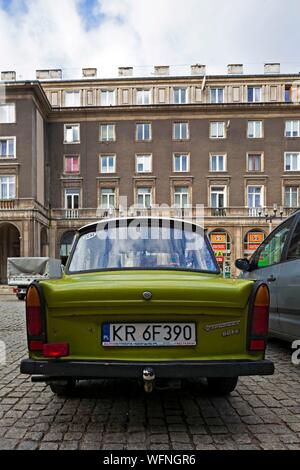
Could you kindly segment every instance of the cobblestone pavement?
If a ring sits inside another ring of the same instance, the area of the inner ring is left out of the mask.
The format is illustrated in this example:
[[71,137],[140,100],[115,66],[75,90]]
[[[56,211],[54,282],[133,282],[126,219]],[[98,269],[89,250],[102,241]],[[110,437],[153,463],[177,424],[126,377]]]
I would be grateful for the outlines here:
[[7,346],[7,365],[0,367],[0,449],[152,449],[160,450],[175,449],[179,450],[208,449],[300,449],[300,366],[292,366],[290,358],[290,350],[287,344],[274,340],[269,344],[268,356],[275,361],[276,373],[271,377],[248,377],[240,379],[237,389],[229,398],[209,397],[203,383],[184,382],[180,389],[155,390],[152,394],[146,396],[136,381],[124,381],[80,382],[73,397],[66,399],[56,397],[45,384],[32,384],[29,377],[19,374],[19,364],[22,357],[26,356],[26,345],[24,315],[24,302],[20,302],[11,296],[0,296],[0,333]]

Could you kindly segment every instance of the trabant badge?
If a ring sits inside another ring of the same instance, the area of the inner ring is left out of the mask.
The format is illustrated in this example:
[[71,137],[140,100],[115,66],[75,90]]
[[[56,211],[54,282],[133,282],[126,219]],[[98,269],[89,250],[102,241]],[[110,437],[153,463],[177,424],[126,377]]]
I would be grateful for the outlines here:
[[144,291],[143,294],[142,293],[144,299],[146,300],[150,300],[152,297],[152,293],[149,291]]

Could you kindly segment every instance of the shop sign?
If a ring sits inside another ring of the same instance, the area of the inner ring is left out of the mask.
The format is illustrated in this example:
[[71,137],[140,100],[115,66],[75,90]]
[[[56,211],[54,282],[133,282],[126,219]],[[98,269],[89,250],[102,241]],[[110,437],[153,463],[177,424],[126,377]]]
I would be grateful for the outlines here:
[[212,243],[213,250],[216,251],[226,251],[226,242],[225,244],[221,243],[218,244],[214,243],[213,245]]
[[226,234],[211,234],[211,241],[212,245],[214,243],[226,243]]
[[249,244],[253,243],[260,244],[264,241],[264,234],[261,232],[252,232],[248,234],[248,242]]
[[248,244],[248,251],[255,251],[259,246],[259,244]]

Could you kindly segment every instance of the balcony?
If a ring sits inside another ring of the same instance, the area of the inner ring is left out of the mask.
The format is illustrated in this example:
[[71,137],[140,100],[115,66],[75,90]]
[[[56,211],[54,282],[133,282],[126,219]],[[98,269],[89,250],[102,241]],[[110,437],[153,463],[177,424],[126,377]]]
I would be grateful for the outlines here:
[[224,208],[211,208],[211,216],[216,217],[226,217],[226,209]]
[[15,207],[15,200],[0,200],[0,209],[3,210],[13,210]]
[[[135,207],[130,207],[127,209],[113,209],[91,208],[69,209],[51,209],[51,218],[55,220],[74,220],[83,221],[83,223],[87,223],[103,219],[122,217],[170,217],[182,219],[189,219],[200,220],[204,217],[206,219],[222,219],[238,221],[240,219],[257,219],[265,224],[265,215],[272,212],[273,208],[270,207],[266,208],[229,207],[223,208],[218,208],[204,207],[200,205],[184,209],[180,208],[156,207],[146,209]],[[292,214],[297,208],[284,208],[282,216],[286,217]],[[280,216],[278,211],[278,218]]]
[[65,218],[68,219],[75,219],[79,218],[79,209],[66,209],[65,212]]
[[4,199],[0,200],[0,211],[13,211],[15,212],[26,211],[26,213],[29,211],[38,211],[46,217],[48,216],[48,210],[41,204],[32,198],[18,198],[16,199],[12,199],[6,200]]
[[257,207],[253,207],[255,208],[248,208],[248,213],[249,217],[264,217],[265,215],[265,209],[263,208]]

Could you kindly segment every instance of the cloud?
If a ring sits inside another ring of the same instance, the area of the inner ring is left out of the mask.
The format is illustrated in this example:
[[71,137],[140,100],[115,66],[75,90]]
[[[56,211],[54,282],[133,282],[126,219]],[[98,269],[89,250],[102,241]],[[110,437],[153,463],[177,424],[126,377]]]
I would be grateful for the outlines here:
[[105,0],[0,0],[0,70],[17,70],[17,77],[32,78],[36,68],[63,68],[65,77],[78,76],[82,67],[97,67],[101,76],[114,76],[118,66],[135,66],[138,74],[150,74],[153,65],[173,65],[172,73],[182,73],[187,70],[184,64],[201,63],[207,64],[209,73],[223,73],[227,63],[245,63],[247,71],[262,72],[262,64],[267,61],[280,61],[284,63],[283,71],[299,71],[298,46],[300,39],[298,23],[300,4],[297,0],[190,0]]

